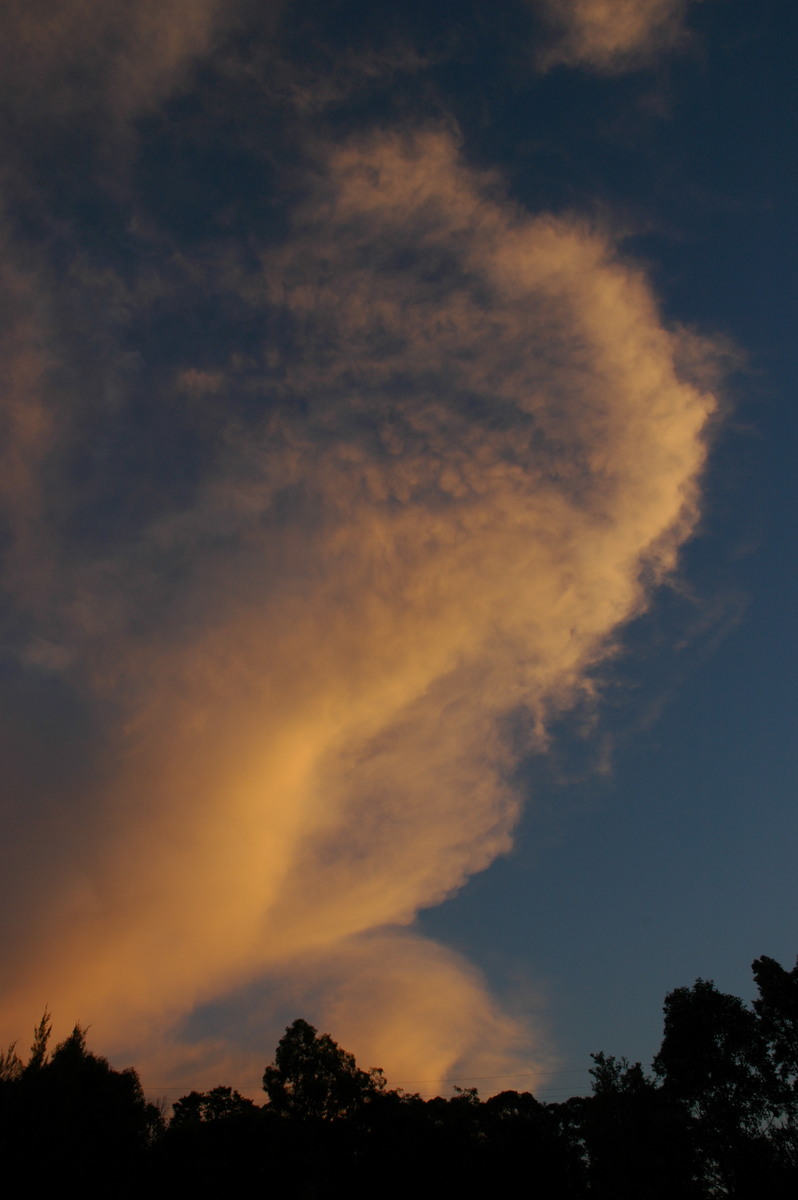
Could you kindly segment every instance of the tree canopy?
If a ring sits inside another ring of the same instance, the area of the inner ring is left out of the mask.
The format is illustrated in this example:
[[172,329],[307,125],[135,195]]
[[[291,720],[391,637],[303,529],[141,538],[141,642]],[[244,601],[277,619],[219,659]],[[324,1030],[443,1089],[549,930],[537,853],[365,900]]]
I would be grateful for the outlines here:
[[354,1056],[341,1048],[328,1034],[318,1034],[315,1028],[303,1019],[296,1019],[286,1030],[277,1047],[274,1062],[266,1068],[263,1078],[263,1087],[272,1110],[287,1116],[328,1121],[353,1115],[385,1089],[384,1077],[379,1069],[364,1071],[358,1068]]
[[759,994],[751,1006],[702,979],[665,997],[663,1038],[650,1074],[641,1064],[601,1052],[593,1056],[593,1094],[547,1105],[528,1092],[505,1091],[485,1101],[469,1086],[428,1100],[387,1088],[381,1071],[360,1069],[353,1055],[302,1018],[287,1027],[262,1078],[267,1102],[260,1105],[226,1084],[180,1097],[168,1126],[145,1098],[135,1070],[118,1071],[88,1049],[85,1029],[79,1025],[50,1052],[51,1022],[47,1012],[37,1024],[27,1062],[10,1046],[0,1057],[0,1149],[8,1172],[28,1170],[35,1162],[39,1179],[50,1185],[77,1184],[83,1194],[196,1194],[277,1188],[309,1200],[372,1197],[377,1177],[388,1179],[393,1192],[416,1191],[421,1178],[429,1191],[454,1191],[465,1197],[505,1192],[532,1174],[540,1194],[571,1200],[791,1200],[798,1189],[798,964],[791,972],[765,956],[752,964]]

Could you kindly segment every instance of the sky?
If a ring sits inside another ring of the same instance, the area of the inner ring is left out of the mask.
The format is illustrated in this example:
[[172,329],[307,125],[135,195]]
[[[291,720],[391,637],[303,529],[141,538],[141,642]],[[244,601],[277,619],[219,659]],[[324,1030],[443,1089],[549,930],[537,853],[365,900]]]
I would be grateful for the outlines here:
[[650,1061],[658,1047],[664,994],[701,976],[750,1000],[750,961],[765,953],[790,966],[796,952],[795,539],[796,86],[792,61],[798,16],[787,0],[488,0],[371,5],[350,0],[9,0],[0,13],[0,738],[2,765],[0,1042],[24,1045],[46,1005],[59,1038],[80,1020],[95,1050],[139,1069],[147,1091],[170,1097],[225,1082],[253,1095],[285,1024],[301,1014],[407,1091],[519,1088],[553,1100],[588,1089],[591,1051]]

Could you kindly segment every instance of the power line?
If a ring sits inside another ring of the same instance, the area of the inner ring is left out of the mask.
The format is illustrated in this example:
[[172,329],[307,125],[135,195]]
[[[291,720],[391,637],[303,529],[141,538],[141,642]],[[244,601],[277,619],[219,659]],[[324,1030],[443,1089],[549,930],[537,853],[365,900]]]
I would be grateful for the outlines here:
[[[503,1079],[536,1079],[541,1080],[555,1076],[574,1075],[587,1075],[590,1068],[563,1068],[538,1072],[534,1071],[490,1074],[479,1076],[465,1074],[453,1077],[425,1079],[410,1079],[391,1081],[391,1087],[398,1088],[430,1084],[449,1084],[456,1085],[464,1083],[491,1081]],[[156,1091],[160,1093],[169,1093],[186,1090],[200,1090],[194,1085],[183,1083],[159,1086],[147,1083],[146,1091]],[[245,1083],[241,1082],[217,1086],[231,1086],[240,1091],[262,1091],[262,1081]],[[547,1088],[544,1083],[541,1090]]]

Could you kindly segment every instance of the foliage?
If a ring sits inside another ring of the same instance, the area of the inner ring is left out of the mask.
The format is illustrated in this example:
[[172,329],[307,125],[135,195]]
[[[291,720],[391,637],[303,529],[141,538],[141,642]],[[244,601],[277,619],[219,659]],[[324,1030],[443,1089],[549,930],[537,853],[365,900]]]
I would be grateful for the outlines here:
[[182,1125],[204,1123],[234,1118],[252,1113],[256,1107],[253,1101],[241,1095],[238,1091],[226,1086],[218,1086],[208,1092],[200,1093],[193,1091],[175,1102],[172,1123],[176,1128]]
[[303,1019],[297,1019],[287,1029],[277,1048],[274,1062],[264,1071],[263,1084],[272,1111],[285,1116],[328,1121],[352,1116],[385,1090],[383,1073],[377,1069],[367,1071],[359,1070],[353,1055],[343,1049],[327,1034],[318,1034],[315,1028]]
[[22,1065],[12,1047],[3,1057],[2,1087],[0,1091],[0,1147],[6,1167],[22,1170],[35,1161],[38,1181],[51,1184],[66,1178],[86,1189],[96,1188],[111,1173],[125,1172],[127,1177],[110,1188],[116,1195],[125,1195],[146,1152],[162,1130],[162,1121],[156,1107],[146,1102],[135,1070],[115,1071],[106,1060],[87,1050],[85,1030],[79,1025],[49,1053],[52,1023],[46,1011],[35,1031],[28,1063]]
[[49,1012],[45,1009],[41,1019],[34,1031],[34,1038],[28,1062],[26,1067],[26,1071],[35,1071],[44,1066],[47,1058],[47,1048],[52,1030],[52,1022]]
[[756,1136],[771,1115],[777,1102],[774,1089],[775,1075],[762,1028],[755,1013],[737,997],[719,992],[711,981],[698,979],[692,988],[681,987],[667,995],[664,1008],[665,1022],[663,1043],[653,1065],[667,1092],[678,1097],[705,1126],[722,1134],[735,1130]]
[[758,1017],[776,1075],[780,1116],[771,1133],[771,1138],[783,1171],[794,1174],[798,1172],[798,961],[792,971],[788,971],[773,959],[764,956],[753,962],[753,971],[760,997],[754,1001],[753,1007]]
[[205,1195],[279,1188],[306,1200],[373,1196],[375,1178],[385,1178],[396,1193],[417,1190],[420,1178],[429,1192],[457,1191],[465,1196],[504,1193],[532,1174],[539,1194],[566,1200],[762,1200],[793,1200],[798,1184],[798,966],[790,971],[763,957],[752,964],[760,995],[751,1008],[702,979],[665,997],[663,1040],[650,1075],[637,1063],[602,1053],[593,1056],[592,1095],[546,1105],[529,1093],[506,1091],[483,1101],[475,1088],[455,1088],[453,1096],[426,1100],[387,1088],[381,1071],[361,1071],[353,1055],[301,1018],[287,1028],[263,1077],[268,1101],[262,1108],[226,1085],[180,1097],[167,1129],[156,1107],[146,1102],[135,1070],[118,1071],[88,1049],[85,1030],[79,1025],[50,1052],[51,1020],[47,1011],[37,1025],[27,1064],[11,1045],[0,1057],[0,1152],[9,1171],[19,1173],[35,1162],[39,1179],[48,1186],[76,1185],[83,1194],[135,1195],[144,1190]]
[[789,972],[773,959],[763,956],[753,963],[753,971],[760,995],[752,1004],[758,1017],[762,1033],[767,1042],[772,1060],[779,1078],[794,1098],[798,1092],[798,964]]
[[685,1114],[655,1081],[644,1072],[640,1063],[629,1064],[628,1060],[599,1053],[592,1056],[593,1097],[581,1105],[579,1125],[583,1143],[590,1194],[596,1196],[612,1196],[614,1200],[665,1200],[678,1195],[683,1200],[699,1194],[693,1186],[695,1172],[694,1155]]
[[617,1058],[600,1052],[592,1055],[594,1065],[588,1073],[593,1077],[593,1092],[595,1096],[615,1095],[630,1095],[638,1097],[651,1088],[651,1082],[645,1075],[639,1062],[631,1066],[626,1058]]
[[7,1082],[14,1082],[20,1077],[23,1070],[23,1064],[16,1052],[16,1043],[11,1043],[6,1051],[0,1053],[0,1083]]
[[681,1105],[693,1120],[695,1138],[701,1149],[705,1185],[718,1195],[742,1195],[764,1171],[769,1154],[768,1131],[779,1115],[780,1103],[777,1076],[760,1019],[737,997],[719,992],[711,981],[697,980],[692,988],[678,988],[666,997],[664,1038],[654,1064],[665,1096]]

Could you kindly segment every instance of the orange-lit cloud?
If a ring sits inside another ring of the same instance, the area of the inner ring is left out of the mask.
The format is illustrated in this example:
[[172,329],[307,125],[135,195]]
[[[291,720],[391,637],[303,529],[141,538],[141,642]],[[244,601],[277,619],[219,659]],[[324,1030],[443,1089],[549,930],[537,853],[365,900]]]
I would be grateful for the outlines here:
[[672,48],[685,38],[684,18],[688,0],[534,0],[553,32],[555,40],[541,55],[541,66],[548,67],[559,64],[588,67],[603,73],[615,73],[639,66],[659,54]]
[[[180,1024],[194,1008],[268,976],[284,997],[316,989],[317,1014],[361,1060],[403,1080],[442,1081],[454,1072],[495,1076],[546,1058],[532,1031],[501,1011],[475,972],[451,952],[414,934],[413,920],[509,849],[522,798],[510,783],[519,752],[544,747],[547,721],[592,692],[592,670],[611,654],[617,629],[644,609],[695,526],[706,430],[716,399],[697,381],[714,348],[664,324],[644,274],[622,259],[610,235],[568,217],[531,216],[504,199],[498,179],[465,166],[452,133],[439,129],[410,133],[380,132],[327,149],[280,246],[257,246],[246,267],[228,249],[196,268],[196,286],[263,317],[256,369],[243,353],[207,368],[199,357],[165,381],[163,398],[189,427],[216,415],[215,450],[189,500],[151,505],[123,540],[77,548],[64,515],[65,491],[83,486],[62,464],[92,434],[80,382],[48,373],[43,347],[55,344],[44,313],[31,299],[3,409],[11,435],[2,497],[13,542],[6,592],[29,616],[16,641],[20,663],[58,676],[96,716],[96,771],[67,812],[50,806],[7,853],[32,864],[30,886],[14,874],[14,950],[2,983],[3,1035],[19,1037],[47,1002],[60,1021],[90,1020],[106,1048],[131,1046],[139,1058],[160,1038],[163,1062],[186,1063]],[[235,393],[262,397],[261,416],[243,422],[227,399]],[[525,747],[504,734],[508,714],[528,732]],[[32,269],[28,286],[43,293],[47,281]],[[213,1046],[219,1069],[236,1053]]]

